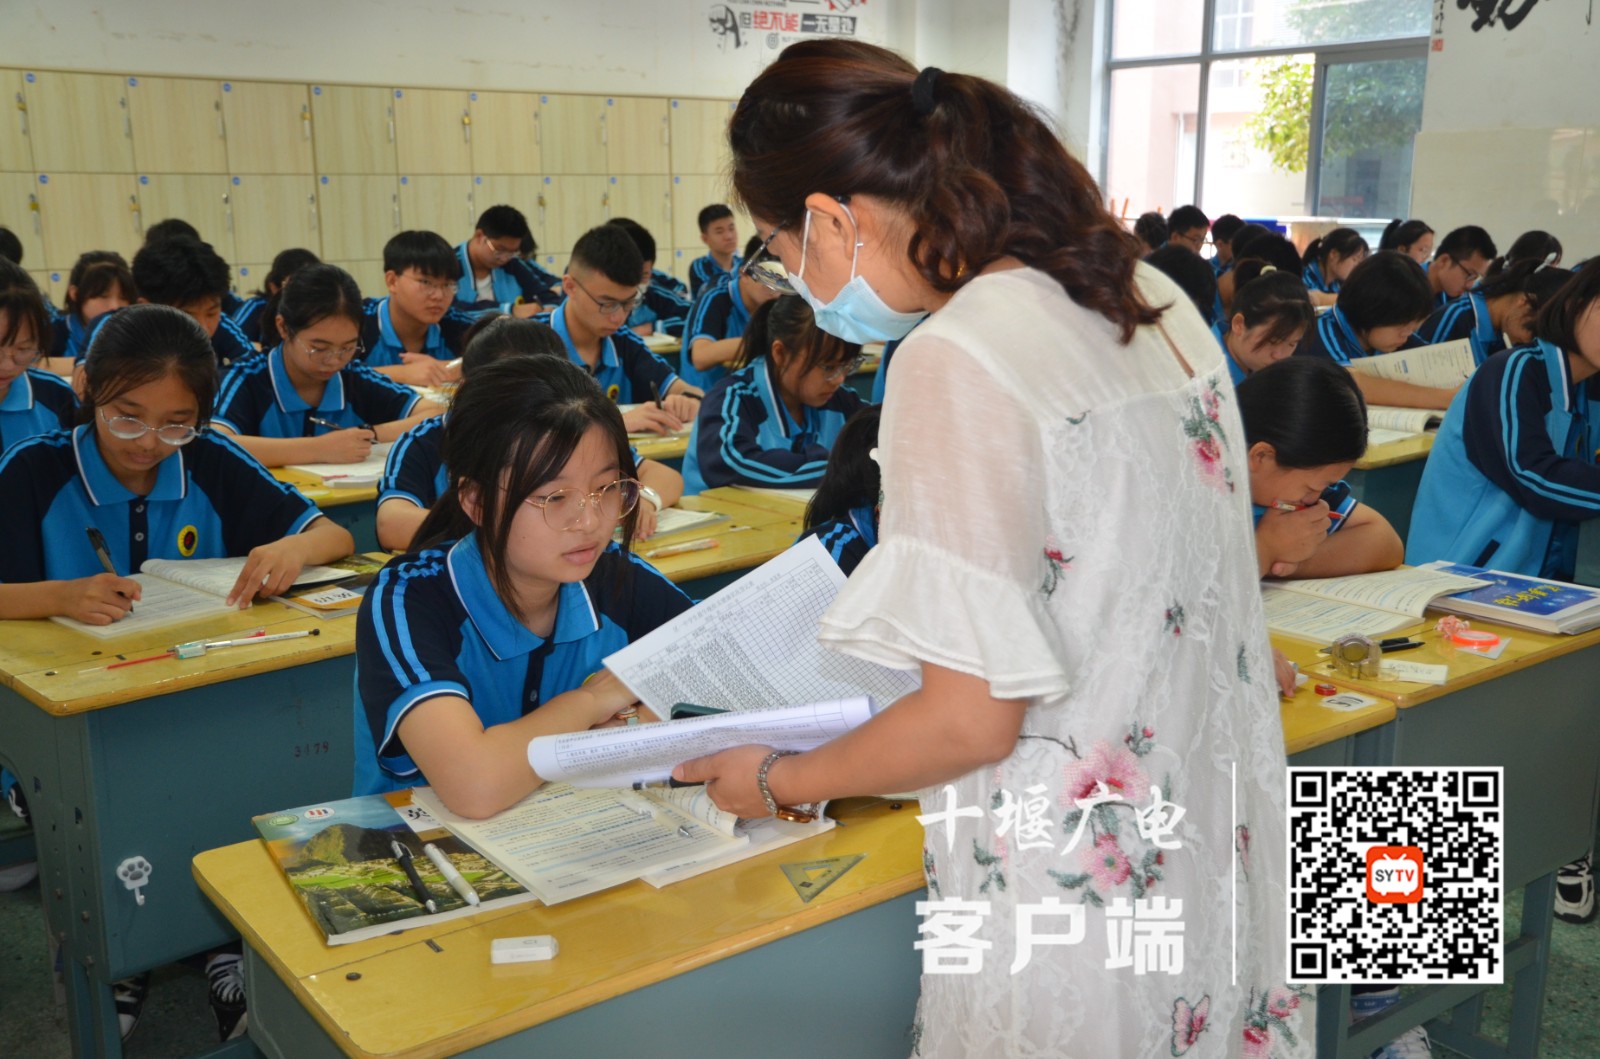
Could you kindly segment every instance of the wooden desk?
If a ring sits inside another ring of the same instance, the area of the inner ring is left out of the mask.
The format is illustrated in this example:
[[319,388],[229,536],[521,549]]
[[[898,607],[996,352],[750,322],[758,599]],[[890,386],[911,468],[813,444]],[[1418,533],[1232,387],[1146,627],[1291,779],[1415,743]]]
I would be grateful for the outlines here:
[[[904,1055],[921,975],[914,902],[923,896],[922,833],[914,801],[897,810],[884,803],[854,800],[833,807],[843,826],[816,838],[659,890],[640,882],[551,908],[528,905],[346,946],[328,947],[258,840],[206,852],[193,859],[194,877],[245,939],[251,1040],[269,1056],[302,1059],[338,1055],[412,1059],[448,1055],[647,1055],[655,1059],[758,1054],[775,1057]],[[807,905],[796,894],[779,866],[855,854],[866,857]],[[494,966],[488,960],[491,939],[536,934],[556,936],[561,952],[549,963]]]
[[330,519],[349,530],[355,539],[355,549],[357,553],[379,550],[376,534],[376,484],[336,488],[327,485],[321,477],[313,473],[281,467],[268,470],[279,481],[295,486],[300,492],[319,506]]
[[689,440],[688,432],[678,435],[655,435],[636,437],[630,437],[630,443],[641,459],[652,459],[665,463],[678,469],[687,451]]
[[[1352,1035],[1345,1025],[1349,987],[1326,987],[1318,1021],[1319,1054],[1344,1058],[1368,1054],[1409,1027],[1425,1022],[1432,1038],[1470,1056],[1536,1053],[1551,928],[1555,870],[1589,850],[1594,835],[1596,790],[1600,788],[1600,727],[1593,720],[1600,703],[1600,630],[1576,636],[1551,636],[1474,620],[1474,627],[1494,631],[1511,640],[1498,661],[1442,646],[1431,617],[1406,631],[1428,645],[1401,655],[1405,660],[1450,666],[1445,685],[1338,678],[1340,684],[1395,704],[1394,722],[1372,732],[1367,744],[1376,758],[1361,764],[1503,767],[1505,890],[1524,888],[1519,935],[1506,946],[1506,969],[1514,986],[1509,1052],[1488,1050],[1476,1034],[1483,989],[1466,986],[1426,987],[1407,997],[1400,1007]],[[1327,673],[1325,661],[1301,667],[1315,679]],[[1314,654],[1316,646],[1300,643],[1297,650]]]
[[702,495],[715,497],[747,507],[783,515],[798,519],[804,518],[810,500],[776,493],[730,486],[705,491]]
[[[678,506],[688,510],[711,511],[731,516],[729,520],[703,529],[658,536],[635,544],[633,550],[697,600],[702,599],[788,548],[800,534],[800,520],[774,512],[746,506],[724,495],[728,490],[711,490],[698,496],[681,498]],[[650,559],[647,554],[652,549],[699,539],[710,539],[718,542],[719,547]]]
[[[198,851],[251,837],[250,817],[264,805],[293,805],[348,795],[352,779],[353,619],[323,621],[278,604],[267,603],[200,622],[102,641],[49,622],[0,621],[0,754],[18,776],[30,804],[46,924],[61,943],[70,1035],[75,1055],[120,1056],[119,1023],[110,997],[112,981],[221,944],[233,931],[201,895],[184,867]],[[99,668],[120,655],[143,658],[183,640],[263,628],[273,632],[317,628],[318,637],[221,650],[192,661],[170,659],[109,671]],[[144,856],[152,868],[142,907],[115,873],[125,858]]]
[[1407,538],[1413,505],[1427,457],[1433,445],[1434,435],[1430,433],[1371,447],[1346,478],[1356,498],[1384,515],[1404,542]]

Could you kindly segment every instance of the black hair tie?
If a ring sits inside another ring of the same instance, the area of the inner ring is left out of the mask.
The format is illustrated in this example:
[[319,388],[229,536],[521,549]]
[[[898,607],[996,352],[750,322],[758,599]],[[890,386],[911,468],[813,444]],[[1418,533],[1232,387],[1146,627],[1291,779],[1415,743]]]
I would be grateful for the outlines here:
[[920,71],[912,86],[911,93],[914,110],[920,116],[926,116],[932,113],[937,104],[934,94],[937,80],[944,71],[930,66]]

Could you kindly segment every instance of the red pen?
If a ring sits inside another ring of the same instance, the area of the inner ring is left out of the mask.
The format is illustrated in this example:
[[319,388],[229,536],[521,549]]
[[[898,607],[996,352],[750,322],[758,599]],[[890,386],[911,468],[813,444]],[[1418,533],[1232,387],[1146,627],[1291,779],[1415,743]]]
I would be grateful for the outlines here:
[[[128,659],[109,664],[101,668],[109,670],[172,657],[173,652],[169,650],[160,654],[133,659]],[[83,670],[86,672],[91,670]]]

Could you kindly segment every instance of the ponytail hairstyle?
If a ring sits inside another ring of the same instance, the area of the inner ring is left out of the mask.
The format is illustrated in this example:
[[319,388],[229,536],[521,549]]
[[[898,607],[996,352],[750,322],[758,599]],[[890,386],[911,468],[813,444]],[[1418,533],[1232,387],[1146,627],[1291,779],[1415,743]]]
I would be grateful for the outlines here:
[[483,316],[472,325],[464,336],[461,371],[463,378],[485,365],[506,357],[550,355],[566,357],[565,346],[551,326],[528,319],[519,319],[499,312]]
[[1426,235],[1434,234],[1434,230],[1425,222],[1418,219],[1403,220],[1396,218],[1385,227],[1379,242],[1378,250],[1392,250],[1404,252],[1403,248],[1413,245]]
[[302,248],[291,248],[279,252],[274,258],[261,290],[256,293],[266,299],[261,315],[260,340],[264,349],[280,343],[283,337],[278,333],[276,322],[283,288],[290,275],[303,267],[320,263],[318,256],[312,251]]
[[16,343],[25,325],[31,333],[33,344],[38,350],[38,357],[49,356],[53,335],[49,315],[41,293],[34,279],[11,258],[0,255],[0,347],[9,347]]
[[775,225],[799,221],[808,194],[877,196],[906,213],[911,223],[907,257],[925,282],[940,293],[953,294],[992,263],[1008,255],[1051,275],[1074,302],[1107,318],[1127,343],[1139,326],[1155,323],[1161,313],[1141,297],[1134,277],[1139,256],[1117,220],[1106,210],[1093,177],[1066,149],[1040,114],[1001,86],[974,76],[917,69],[893,52],[862,42],[833,38],[792,43],[747,88],[729,123],[733,187],[750,214]]
[[1380,327],[1396,326],[1426,319],[1433,311],[1434,296],[1426,273],[1416,261],[1398,251],[1379,251],[1356,266],[1338,294],[1336,305],[1356,332],[1361,333]]
[[1292,469],[1307,469],[1360,460],[1367,446],[1367,408],[1351,372],[1327,358],[1291,356],[1251,373],[1235,387],[1247,449],[1262,441],[1272,446],[1278,466]]
[[1336,255],[1341,261],[1353,257],[1363,257],[1369,253],[1369,244],[1354,228],[1339,227],[1314,240],[1307,246],[1302,259],[1302,266],[1307,267],[1316,264],[1327,276],[1327,270],[1323,264]]
[[[1533,330],[1536,337],[1552,344],[1565,351],[1579,354],[1578,327],[1588,309],[1600,300],[1600,256],[1591,259],[1570,275],[1570,279],[1543,303],[1537,315]],[[1588,351],[1589,358],[1598,355],[1600,351]]]
[[1239,265],[1232,312],[1243,317],[1246,328],[1268,325],[1264,340],[1269,343],[1282,343],[1304,333],[1314,321],[1315,312],[1304,284],[1296,273],[1265,265],[1254,259]]
[[353,323],[359,331],[363,323],[363,305],[359,289],[353,277],[342,268],[329,264],[317,263],[301,267],[285,280],[278,294],[276,312],[284,321],[284,339],[288,338],[324,319],[341,316]]
[[82,307],[85,302],[106,296],[115,290],[130,304],[137,300],[138,292],[132,273],[125,259],[115,251],[89,251],[80,255],[69,274],[68,293],[63,303],[68,314],[77,318],[80,324],[87,325],[91,322],[82,317]]
[[[599,425],[615,450],[620,477],[636,477],[636,468],[620,412],[587,373],[564,356],[509,356],[478,367],[459,387],[444,425],[441,454],[451,482],[415,534],[414,549],[419,551],[477,532],[486,571],[503,605],[520,620],[524,619],[505,558],[513,523],[525,499],[536,494],[541,486],[559,476],[588,431]],[[631,544],[637,516],[635,508],[622,521],[622,548]],[[474,494],[480,520],[475,523],[461,504],[463,490]]]
[[[774,346],[780,342],[784,348],[783,365],[798,362],[800,374],[818,367],[848,362],[860,354],[861,344],[850,343],[819,328],[810,305],[800,296],[790,294],[760,304],[747,324],[736,355],[729,365],[730,370],[739,370],[763,356],[772,359]],[[781,400],[787,398],[778,371],[774,370],[769,377]]]
[[210,340],[200,325],[184,312],[171,306],[150,303],[132,305],[108,316],[96,330],[84,360],[84,389],[78,413],[79,424],[93,423],[96,410],[130,391],[173,374],[192,393],[198,405],[197,430],[210,421],[218,380],[217,362]]
[[825,523],[847,518],[851,509],[867,506],[877,507],[881,493],[881,469],[871,453],[878,443],[882,406],[866,404],[848,420],[837,435],[829,455],[825,472],[807,509],[803,529],[808,532]]

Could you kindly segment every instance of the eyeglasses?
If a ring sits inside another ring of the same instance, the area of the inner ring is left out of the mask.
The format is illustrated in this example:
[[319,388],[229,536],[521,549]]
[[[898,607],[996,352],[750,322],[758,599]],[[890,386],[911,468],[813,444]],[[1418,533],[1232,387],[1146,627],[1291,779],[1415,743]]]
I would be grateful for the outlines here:
[[486,233],[483,238],[489,254],[493,260],[500,262],[508,261],[519,254],[520,246],[509,249],[504,248],[496,244]]
[[522,502],[540,509],[549,528],[559,531],[574,529],[582,525],[585,507],[591,507],[602,523],[615,524],[636,508],[640,494],[640,482],[631,478],[620,478],[596,491],[587,493],[576,489],[560,489],[545,495],[528,497]]
[[791,222],[785,221],[774,227],[762,243],[759,249],[741,268],[741,274],[768,289],[781,294],[793,294],[797,292],[789,280],[787,272],[770,249],[771,241]]
[[867,359],[866,354],[857,354],[848,360],[820,368],[825,380],[830,382],[842,380],[857,373],[865,363]]
[[620,301],[608,298],[604,299],[597,297],[587,290],[576,277],[572,276],[573,283],[593,301],[602,315],[607,317],[628,316],[643,303],[644,298],[641,293],[626,301]]
[[1469,286],[1479,280],[1480,274],[1459,261],[1453,261],[1456,267],[1464,274],[1467,279]]
[[347,345],[335,347],[322,343],[300,345],[300,350],[315,360],[327,363],[336,363],[345,362],[361,355],[364,351],[363,345],[359,341]]
[[457,286],[456,282],[429,280],[407,273],[405,277],[422,290],[425,296],[445,298],[453,296]]
[[0,356],[7,356],[18,369],[28,369],[38,360],[41,350],[37,347],[0,347]]
[[153,431],[159,441],[174,447],[186,445],[197,437],[202,431],[189,424],[169,424],[159,427],[152,427],[136,417],[126,416],[106,416],[104,410],[100,409],[96,413],[113,437],[123,440],[136,440]]

